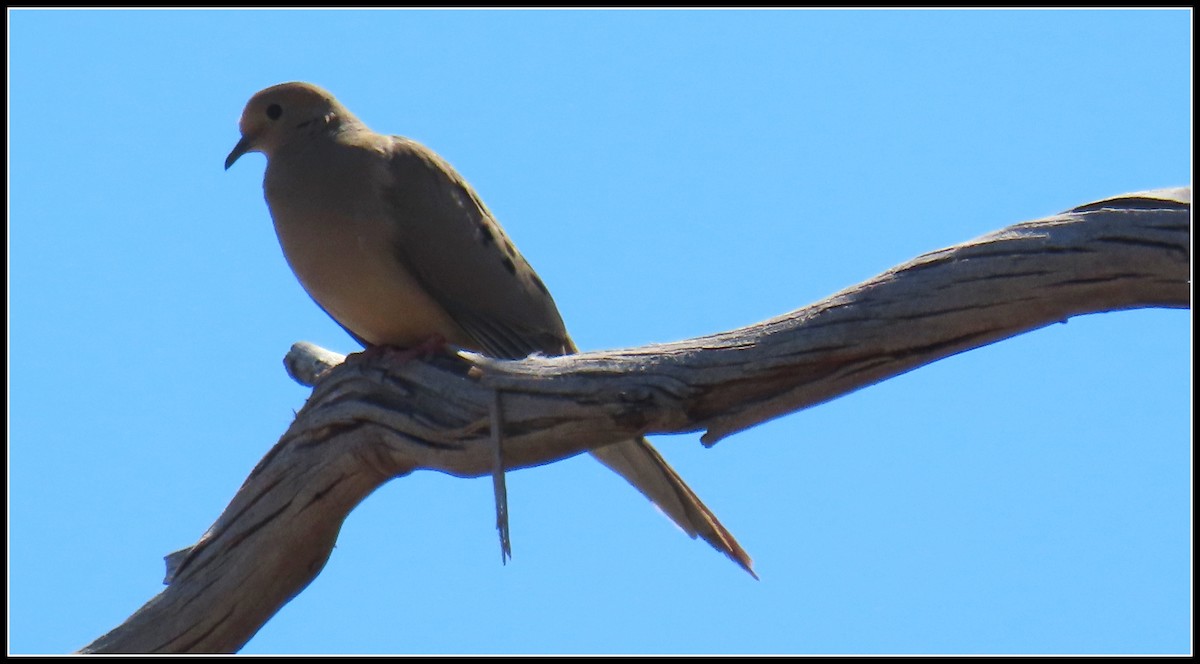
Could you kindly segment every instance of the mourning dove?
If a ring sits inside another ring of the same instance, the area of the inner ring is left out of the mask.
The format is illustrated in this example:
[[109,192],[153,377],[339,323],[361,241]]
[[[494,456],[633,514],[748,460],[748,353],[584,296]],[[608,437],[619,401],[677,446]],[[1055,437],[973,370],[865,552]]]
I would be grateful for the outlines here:
[[[328,92],[312,84],[293,82],[266,88],[250,98],[238,123],[242,136],[225,161],[226,170],[244,154],[259,151],[267,157],[264,194],[286,259],[306,291],[325,312],[366,348],[378,346],[414,347],[434,338],[496,358],[519,359],[537,353],[556,355],[577,352],[548,290],[468,183],[443,158],[411,139],[374,133]],[[712,513],[643,437],[594,449],[590,453],[635,486],[692,537],[699,535],[752,574],[750,558]]]

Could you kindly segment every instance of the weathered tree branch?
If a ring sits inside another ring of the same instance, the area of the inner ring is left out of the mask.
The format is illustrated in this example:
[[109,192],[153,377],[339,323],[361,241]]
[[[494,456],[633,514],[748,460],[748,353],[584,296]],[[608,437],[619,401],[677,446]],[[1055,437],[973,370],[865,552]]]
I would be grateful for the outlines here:
[[391,366],[385,353],[343,359],[301,344],[288,356],[289,371],[317,387],[286,433],[258,464],[222,515],[196,545],[168,557],[168,587],[115,629],[84,648],[82,652],[229,652],[238,650],[282,606],[314,579],[328,558],[343,521],[353,507],[384,482],[423,467],[465,477],[490,474],[494,459],[489,438],[489,409],[495,390],[504,391],[504,457],[509,468],[545,464],[636,434],[705,430],[705,444],[766,420],[828,400],[936,360],[1081,314],[1139,307],[1190,307],[1190,188],[1132,194],[1086,205],[1059,215],[1017,225],[953,247],[932,252],[817,303],[753,326],[683,342],[563,357],[500,361],[468,353]]

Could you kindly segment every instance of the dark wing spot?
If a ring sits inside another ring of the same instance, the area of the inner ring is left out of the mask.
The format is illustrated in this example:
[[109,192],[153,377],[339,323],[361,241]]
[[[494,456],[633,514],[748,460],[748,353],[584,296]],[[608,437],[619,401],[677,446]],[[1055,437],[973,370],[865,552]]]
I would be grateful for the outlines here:
[[485,223],[479,223],[478,230],[479,239],[484,246],[491,244],[494,240],[494,236],[489,226]]
[[502,258],[502,260],[504,266],[511,274],[516,275],[516,270],[515,265],[512,259],[506,256]]
[[530,279],[537,289],[541,291],[545,295],[549,296],[549,292],[547,288],[541,279],[534,273],[530,271]]

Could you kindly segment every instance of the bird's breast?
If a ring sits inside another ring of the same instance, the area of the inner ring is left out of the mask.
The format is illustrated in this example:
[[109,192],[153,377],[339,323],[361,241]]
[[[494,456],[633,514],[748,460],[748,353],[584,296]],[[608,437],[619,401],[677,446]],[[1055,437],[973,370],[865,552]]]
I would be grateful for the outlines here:
[[363,340],[374,345],[414,346],[437,334],[451,343],[467,345],[466,335],[445,310],[421,285],[399,259],[394,230],[381,212],[353,203],[365,199],[349,196],[341,209],[333,209],[302,196],[293,196],[280,200],[268,190],[268,200],[278,237],[288,263],[305,289],[318,304],[341,325]]

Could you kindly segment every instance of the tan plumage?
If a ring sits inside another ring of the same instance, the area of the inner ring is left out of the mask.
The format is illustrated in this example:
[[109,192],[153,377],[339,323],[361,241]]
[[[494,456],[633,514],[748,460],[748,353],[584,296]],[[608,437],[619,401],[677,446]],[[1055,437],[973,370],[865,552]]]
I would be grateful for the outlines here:
[[[239,122],[242,137],[225,162],[228,169],[243,153],[258,151],[267,155],[264,193],[287,261],[311,297],[354,338],[366,346],[414,346],[438,335],[452,344],[500,358],[519,359],[536,352],[552,355],[576,352],[550,293],[472,189],[452,167],[427,148],[407,138],[375,134],[325,90],[307,83],[286,83],[262,90],[250,99]],[[591,451],[594,456],[632,483],[690,535],[698,535],[752,573],[749,558],[736,541],[645,439],[638,438]]]

